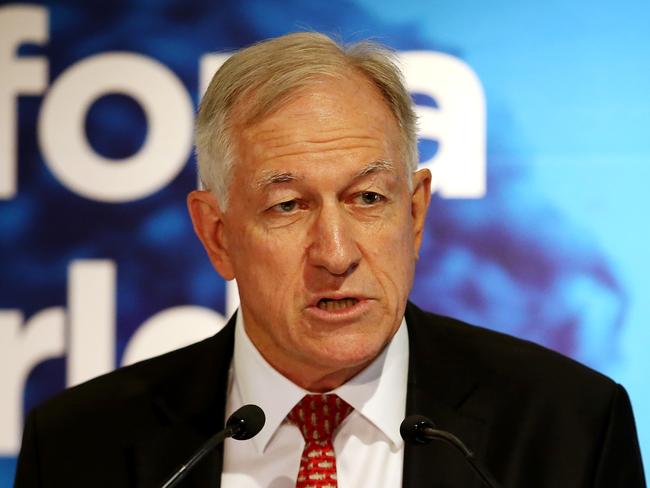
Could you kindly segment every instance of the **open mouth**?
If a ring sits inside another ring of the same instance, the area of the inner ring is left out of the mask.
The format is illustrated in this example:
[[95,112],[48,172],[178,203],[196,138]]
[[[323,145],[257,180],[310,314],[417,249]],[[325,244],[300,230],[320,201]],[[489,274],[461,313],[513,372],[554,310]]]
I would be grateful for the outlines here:
[[329,311],[336,311],[351,307],[357,304],[359,301],[358,299],[354,298],[332,299],[324,298],[318,301],[317,307],[322,310]]

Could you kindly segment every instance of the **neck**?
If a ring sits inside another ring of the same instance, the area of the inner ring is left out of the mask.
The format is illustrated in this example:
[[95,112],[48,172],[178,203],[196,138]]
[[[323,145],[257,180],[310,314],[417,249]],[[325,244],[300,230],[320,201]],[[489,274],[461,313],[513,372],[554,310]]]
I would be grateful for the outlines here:
[[[345,383],[352,378],[366,367],[368,363],[362,365],[326,373],[314,371],[310,375],[308,371],[292,368],[289,370],[284,371],[273,365],[281,374],[300,387],[310,392],[317,393],[325,393],[333,390]],[[300,374],[293,374],[298,370]]]

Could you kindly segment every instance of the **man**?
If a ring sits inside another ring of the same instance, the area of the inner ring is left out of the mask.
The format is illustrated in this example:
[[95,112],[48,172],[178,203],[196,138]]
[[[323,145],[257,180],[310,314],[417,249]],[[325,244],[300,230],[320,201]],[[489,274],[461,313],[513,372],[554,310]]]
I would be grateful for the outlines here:
[[236,53],[215,75],[202,103],[197,122],[197,152],[204,191],[192,192],[187,200],[194,227],[216,269],[225,279],[237,279],[242,307],[222,332],[206,341],[101,377],[64,393],[31,413],[26,426],[16,486],[158,486],[242,405],[252,402],[263,407],[268,421],[260,433],[249,441],[229,440],[195,467],[184,486],[260,487],[323,486],[360,487],[480,487],[482,483],[459,454],[444,444],[405,445],[399,435],[399,425],[406,414],[422,414],[462,439],[505,487],[640,487],[645,485],[631,409],[624,389],[597,373],[535,345],[423,312],[407,302],[430,195],[430,172],[418,170],[414,117],[410,100],[390,55],[375,45],[361,44],[345,49],[321,34],[299,33],[271,40]]

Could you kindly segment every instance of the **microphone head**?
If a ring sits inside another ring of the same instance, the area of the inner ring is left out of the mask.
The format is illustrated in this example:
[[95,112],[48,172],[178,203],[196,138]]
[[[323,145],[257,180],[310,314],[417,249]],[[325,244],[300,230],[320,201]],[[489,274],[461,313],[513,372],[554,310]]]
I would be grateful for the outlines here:
[[260,432],[265,423],[265,415],[262,409],[258,405],[249,404],[243,406],[234,412],[228,419],[225,426],[233,431],[231,437],[237,440],[246,440],[252,438]]
[[425,435],[424,429],[435,429],[435,425],[431,420],[424,416],[420,415],[408,415],[403,421],[400,426],[400,435],[407,443],[424,444],[428,444],[433,439]]

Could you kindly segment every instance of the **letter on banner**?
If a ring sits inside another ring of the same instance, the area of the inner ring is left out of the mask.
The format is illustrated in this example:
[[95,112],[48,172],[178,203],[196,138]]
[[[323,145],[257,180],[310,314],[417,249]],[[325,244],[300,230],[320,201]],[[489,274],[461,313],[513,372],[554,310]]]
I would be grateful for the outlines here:
[[113,370],[115,366],[115,355],[116,277],[116,268],[114,262],[109,260],[81,260],[72,262],[69,268],[68,287],[68,312],[69,320],[67,366],[67,385],[72,386]]
[[48,39],[48,13],[46,8],[33,5],[21,5],[0,7],[0,200],[13,198],[17,191],[17,98],[19,94],[28,95],[36,95],[41,93],[47,88],[48,66],[47,61],[41,57],[20,58],[17,51],[20,45],[26,43],[45,43]]
[[0,402],[0,456],[14,456],[19,449],[21,428],[23,423],[22,414],[25,383],[32,369],[45,360],[63,356],[65,345],[65,313],[63,307],[53,307],[40,311],[24,323],[22,313],[17,310],[0,310],[0,389],[3,398]]
[[226,320],[221,314],[205,307],[197,306],[178,306],[161,311],[144,322],[131,337],[122,358],[122,366],[127,365],[165,353],[188,345],[197,342],[213,335],[225,326]]
[[482,198],[486,192],[486,118],[485,99],[480,80],[469,66],[459,59],[444,53],[426,51],[400,52],[400,59],[409,91],[428,95],[436,101],[438,108],[416,106],[416,112],[419,116],[420,136],[438,141],[438,150],[431,160],[421,162],[421,167],[429,168],[433,175],[431,188],[432,192],[438,191],[443,198]]
[[[125,202],[145,197],[166,186],[184,166],[191,152],[193,123],[193,104],[185,88],[172,71],[162,64],[145,56],[128,53],[107,53],[90,57],[70,67],[54,82],[44,102],[39,120],[39,142],[47,164],[60,181],[77,194],[94,200],[108,202]],[[148,126],[147,136],[142,148],[130,157],[117,161],[103,157],[95,152],[85,137],[85,121],[88,110],[99,97],[113,93],[123,93],[139,103],[146,115]]]

